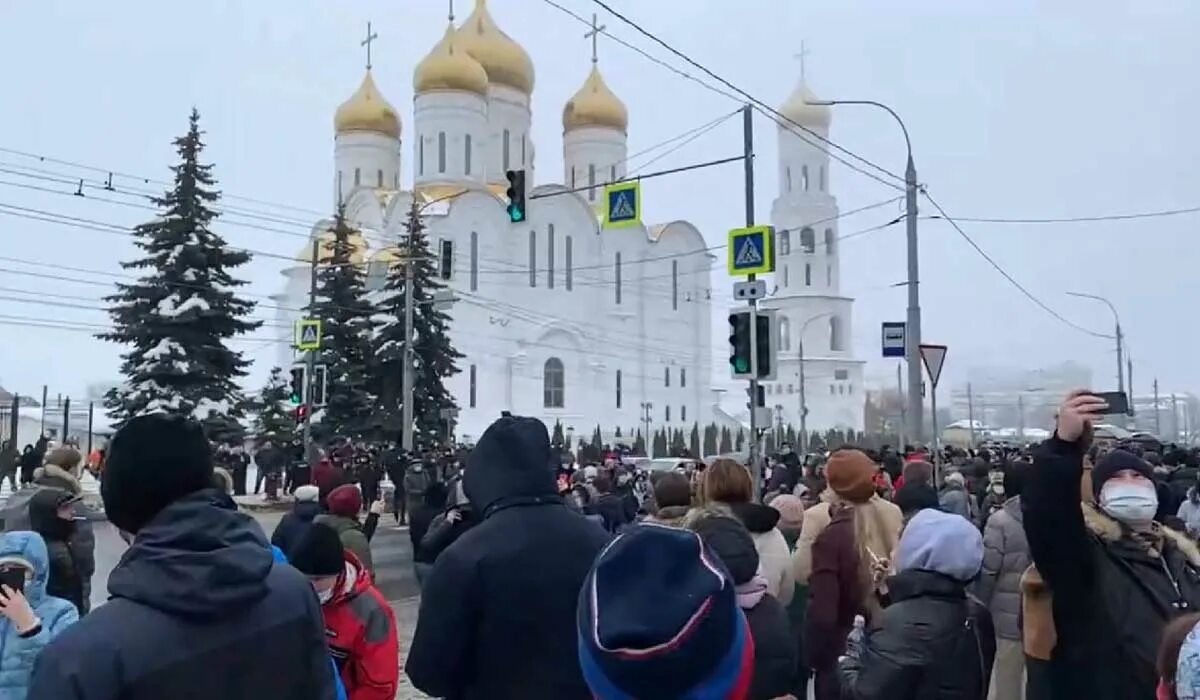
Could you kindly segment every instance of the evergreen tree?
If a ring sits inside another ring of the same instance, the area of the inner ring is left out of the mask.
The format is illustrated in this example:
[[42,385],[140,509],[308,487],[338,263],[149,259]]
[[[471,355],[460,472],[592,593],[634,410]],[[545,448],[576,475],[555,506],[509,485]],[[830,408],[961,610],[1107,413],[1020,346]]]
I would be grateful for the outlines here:
[[641,456],[646,456],[646,442],[644,437],[642,434],[640,429],[637,429],[635,435],[633,450],[634,454]]
[[618,425],[616,428],[615,435],[616,438],[620,438],[622,437],[622,433],[621,429]]
[[702,456],[701,451],[700,435],[698,423],[694,423],[690,436],[689,443],[689,448],[690,455],[694,458],[698,458]]
[[174,183],[162,196],[151,199],[160,212],[154,220],[134,228],[135,244],[145,256],[121,264],[124,269],[146,272],[133,283],[117,283],[117,293],[106,297],[114,329],[97,337],[126,346],[121,367],[124,383],[106,394],[105,407],[119,425],[138,415],[161,412],[190,416],[202,422],[210,440],[229,443],[241,441],[245,432],[241,423],[247,403],[236,382],[245,375],[249,362],[226,342],[259,327],[261,323],[247,320],[255,304],[239,297],[233,291],[246,283],[231,276],[231,271],[250,261],[249,253],[232,248],[209,228],[218,215],[214,208],[219,200],[211,165],[200,162],[204,146],[197,110],[192,110],[187,133],[173,141],[180,160],[173,168]]
[[823,451],[826,446],[825,440],[818,431],[814,430],[811,434],[809,442],[809,450],[813,452]]
[[730,454],[733,450],[731,432],[727,425],[721,428],[719,445],[718,450],[718,454]]
[[594,430],[592,435],[591,444],[592,447],[598,455],[602,455],[604,446],[600,427],[597,425]]
[[289,443],[296,437],[296,428],[295,419],[291,409],[290,397],[291,391],[289,379],[279,366],[272,369],[268,380],[260,392],[258,399],[255,403],[257,414],[255,420],[255,432],[259,442],[268,440],[277,445]]
[[668,441],[667,436],[664,430],[661,429],[655,433],[653,441],[653,453],[651,456],[658,458],[666,457],[668,450]]
[[713,455],[718,453],[718,430],[715,424],[708,424],[705,429],[703,438],[702,453],[696,457]]
[[670,456],[675,457],[682,457],[687,448],[682,429],[673,429],[671,437],[670,452]]
[[437,443],[445,433],[445,420],[440,416],[443,409],[458,408],[454,398],[445,387],[444,380],[459,372],[457,361],[463,357],[451,344],[449,333],[450,317],[432,302],[434,295],[445,287],[438,274],[416,201],[406,221],[407,245],[400,245],[400,254],[411,264],[395,263],[389,269],[377,313],[387,316],[387,322],[377,328],[372,343],[375,360],[371,365],[372,385],[380,393],[371,423],[381,438],[397,440],[403,431],[403,404],[402,387],[406,338],[411,334],[405,327],[405,304],[409,286],[406,274],[410,266],[412,271],[414,356],[413,395],[414,442]]
[[565,439],[563,431],[563,427],[560,421],[556,419],[552,434],[551,441],[551,446],[561,447],[565,444]]
[[322,340],[317,362],[326,365],[328,391],[324,408],[318,410],[319,421],[313,423],[314,433],[325,439],[335,436],[362,437],[371,428],[370,413],[374,400],[368,366],[371,355],[370,339],[372,306],[367,298],[365,268],[357,262],[360,251],[355,250],[352,230],[345,218],[344,205],[339,205],[331,229],[332,239],[327,246],[321,246],[317,271],[315,303],[309,306],[306,314],[322,321]]
[[786,431],[786,439],[789,444],[792,445],[793,449],[799,449],[799,446],[797,444],[797,434],[794,426],[789,425]]
[[735,447],[737,452],[741,452],[745,449],[746,438],[745,433],[743,428],[739,427],[739,430],[737,434],[736,439]]

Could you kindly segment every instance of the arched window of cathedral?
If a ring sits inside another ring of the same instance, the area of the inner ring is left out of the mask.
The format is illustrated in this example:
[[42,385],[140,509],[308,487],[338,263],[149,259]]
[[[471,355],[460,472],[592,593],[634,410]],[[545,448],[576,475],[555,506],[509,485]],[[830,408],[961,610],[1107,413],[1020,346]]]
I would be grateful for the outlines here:
[[565,372],[563,363],[559,358],[551,357],[545,362],[543,372],[544,394],[544,408],[563,408],[565,404]]
[[832,316],[829,321],[830,331],[830,351],[844,351],[844,332],[842,320],[839,316]]
[[470,175],[472,170],[472,136],[469,134],[465,134],[464,171],[466,175]]
[[438,173],[446,173],[446,136],[445,132],[439,132],[438,137]]
[[621,257],[621,252],[615,252],[615,275],[614,279],[615,283],[615,303],[619,305],[622,299],[622,280]]
[[780,232],[777,234],[778,242],[778,253],[781,255],[789,255],[791,250],[790,231],[785,230]]
[[530,230],[529,235],[528,251],[529,257],[529,283],[530,287],[536,287],[537,273],[536,240],[536,231]]
[[382,169],[377,170],[377,187],[382,189],[384,185],[384,174]]
[[478,232],[472,231],[470,237],[470,291],[476,291],[478,288]]
[[547,287],[553,289],[555,285],[555,228],[552,223],[548,225],[547,240],[547,255],[548,265],[546,270],[547,274]]
[[812,285],[811,267],[811,263],[805,263],[804,281],[804,285],[808,287]]
[[419,137],[418,138],[418,173],[423,176],[425,169],[425,154],[424,139]]
[[686,422],[687,414],[686,410],[686,406],[680,406],[680,422]]
[[503,169],[507,171],[510,169],[510,141],[511,137],[509,129],[503,130],[502,145],[502,161]]
[[564,262],[565,268],[565,285],[567,290],[570,291],[573,289],[573,249],[571,236],[565,236]]
[[801,169],[801,189],[806,192],[809,191],[810,186],[809,179],[808,165],[803,165]]
[[826,168],[823,164],[819,170],[819,189],[821,192],[825,192],[827,188],[827,181]]
[[469,408],[476,408],[477,388],[477,366],[473,363],[469,368]]
[[616,372],[616,408],[621,408],[622,404],[622,372],[618,369]]
[[686,388],[686,368],[680,368],[680,388]]
[[811,227],[804,227],[800,233],[802,252],[806,254],[811,254],[815,253],[815,233]]
[[670,386],[670,368],[665,366],[664,371],[664,387],[669,388]]
[[826,251],[825,251],[827,255],[831,256],[835,254],[836,240],[832,228],[826,228],[824,232],[824,239]]
[[785,168],[785,191],[789,193],[792,191],[792,177],[790,165]]
[[342,201],[343,187],[343,172],[339,170],[337,174],[337,191],[338,201],[341,202]]
[[678,261],[673,259],[671,263],[672,267],[672,306],[673,310],[678,310]]
[[615,164],[610,167],[610,178],[609,182],[611,183],[617,181],[617,169]]
[[787,265],[783,265],[783,286],[787,289],[790,285],[790,280],[789,269]]
[[671,409],[668,404],[665,408],[665,422],[669,423],[671,420]]
[[354,184],[357,188],[361,183],[361,172],[360,168],[355,168],[354,173]]
[[589,164],[588,169],[588,195],[589,201],[595,201],[596,171],[595,164]]
[[398,171],[393,174],[393,188],[398,190],[400,186],[399,177],[399,173]]
[[528,161],[527,160],[527,135],[522,133],[521,142],[521,162],[522,166],[526,166]]
[[827,263],[826,272],[827,286],[832,288],[832,265]]
[[575,189],[577,187],[576,174],[576,169],[572,165],[570,175],[570,185],[571,189]]
[[790,322],[788,318],[782,315],[779,320],[778,326],[779,340],[779,350],[790,350],[791,346],[790,339]]

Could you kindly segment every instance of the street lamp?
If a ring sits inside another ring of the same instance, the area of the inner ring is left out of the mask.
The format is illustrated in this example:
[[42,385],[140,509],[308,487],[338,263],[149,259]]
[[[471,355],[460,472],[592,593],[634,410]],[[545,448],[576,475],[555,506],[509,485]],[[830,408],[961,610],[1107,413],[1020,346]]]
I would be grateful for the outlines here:
[[908,380],[908,409],[911,432],[919,443],[923,438],[922,362],[920,357],[921,331],[921,313],[919,299],[919,254],[917,224],[918,212],[917,202],[918,182],[912,152],[911,140],[905,124],[892,108],[882,103],[869,100],[824,100],[808,102],[809,104],[826,106],[847,105],[868,105],[884,110],[899,124],[905,140],[907,155],[905,174],[908,301],[906,323],[906,347],[905,352]]
[[800,419],[800,451],[802,455],[807,453],[808,438],[807,425],[807,417],[808,411],[806,403],[806,389],[804,367],[804,336],[809,323],[822,318],[833,316],[835,312],[825,312],[809,318],[800,327],[798,346],[799,383]]
[[[1118,313],[1115,307],[1107,298],[1097,295],[1075,292],[1066,292],[1071,296],[1099,301],[1105,304],[1113,314],[1115,327],[1116,352],[1118,388],[1121,392],[1125,392],[1124,369],[1123,356],[1124,350],[1122,329]],[[1131,408],[1133,404],[1131,396],[1129,402]],[[1129,392],[1132,393],[1132,385]]]

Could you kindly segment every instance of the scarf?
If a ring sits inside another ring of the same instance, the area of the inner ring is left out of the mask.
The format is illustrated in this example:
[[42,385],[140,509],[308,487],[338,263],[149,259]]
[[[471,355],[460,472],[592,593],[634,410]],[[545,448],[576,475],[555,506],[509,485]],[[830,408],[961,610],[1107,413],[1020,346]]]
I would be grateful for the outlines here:
[[744,610],[752,609],[758,605],[767,592],[768,586],[768,580],[760,573],[744,583],[735,585],[736,598],[739,607]]

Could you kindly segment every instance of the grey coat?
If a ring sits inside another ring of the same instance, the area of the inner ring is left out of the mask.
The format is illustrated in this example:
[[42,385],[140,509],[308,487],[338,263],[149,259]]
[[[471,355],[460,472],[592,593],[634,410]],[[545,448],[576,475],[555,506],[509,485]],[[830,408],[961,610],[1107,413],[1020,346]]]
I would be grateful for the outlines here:
[[977,597],[988,607],[992,614],[997,636],[1009,640],[1020,640],[1022,636],[1019,621],[1022,600],[1020,582],[1022,575],[1032,562],[1024,529],[1019,495],[1006,501],[1003,508],[989,518],[984,531],[984,556],[982,570],[977,586]]
[[944,488],[939,497],[939,503],[941,511],[960,515],[970,521],[976,522],[976,509],[972,507],[972,497],[963,487],[951,485]]

